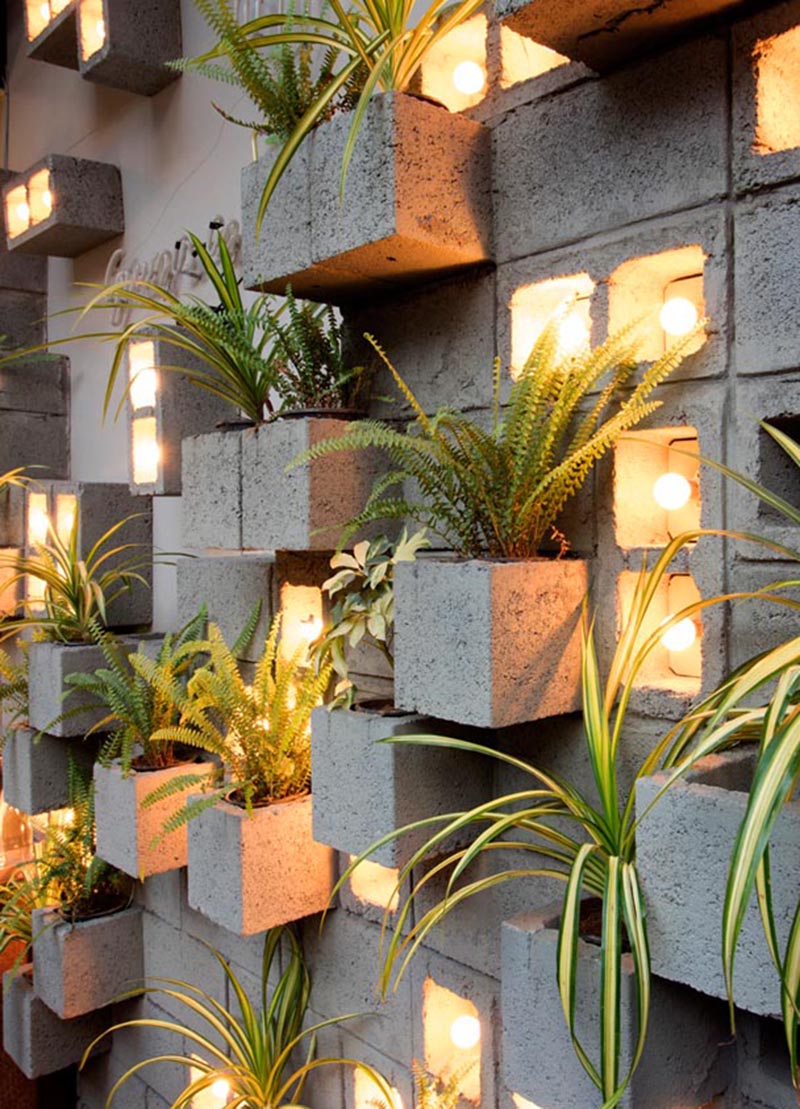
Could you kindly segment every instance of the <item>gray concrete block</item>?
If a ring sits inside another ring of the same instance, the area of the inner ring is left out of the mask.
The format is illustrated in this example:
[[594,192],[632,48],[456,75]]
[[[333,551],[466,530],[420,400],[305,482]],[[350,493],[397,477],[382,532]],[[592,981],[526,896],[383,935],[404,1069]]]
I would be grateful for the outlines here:
[[29,58],[74,70],[78,70],[78,46],[76,8],[76,4],[69,4],[36,35],[36,28],[31,26],[29,14],[26,7],[26,50]]
[[704,39],[618,73],[605,80],[580,84],[551,97],[520,108],[493,129],[496,256],[498,264],[720,196],[726,192],[726,122],[725,43],[714,39]]
[[578,0],[552,5],[542,0],[497,0],[495,10],[501,21],[512,30],[573,59],[581,61],[596,71],[603,72],[683,34],[700,20],[731,12],[741,4],[741,0],[700,0],[691,4],[681,0],[664,0],[654,6],[645,7],[630,0],[603,0],[588,7]]
[[84,772],[90,772],[98,744],[81,739],[75,740],[43,734],[36,738],[36,732],[29,728],[20,727],[10,729],[2,749],[2,780],[4,799],[15,808],[27,814],[39,814],[67,807],[69,803],[68,770],[71,760]]
[[274,558],[272,554],[238,553],[216,553],[180,560],[177,570],[178,619],[182,625],[195,615],[203,603],[207,606],[209,621],[218,625],[227,644],[232,645],[241,633],[257,602],[262,601],[261,614],[251,641],[242,654],[243,660],[255,662],[260,657],[269,627],[276,610],[272,603]]
[[36,479],[65,478],[69,472],[70,447],[68,418],[63,416],[0,409],[0,473],[19,467],[44,467],[44,469],[29,471]]
[[[105,1010],[68,1020],[59,1019],[35,993],[31,978],[32,968],[28,965],[15,972],[9,971],[3,977],[3,1048],[28,1079],[35,1079],[54,1073],[79,1062],[90,1043],[111,1024],[110,1012]],[[112,1043],[110,1037],[98,1046],[98,1051],[107,1051]]]
[[242,547],[242,474],[241,470],[242,440],[246,432],[239,428],[232,427],[228,430],[190,437],[182,443],[182,534],[184,544],[191,548],[206,548],[210,547],[237,550]]
[[536,560],[525,562],[425,559],[395,567],[395,699],[397,707],[476,727],[499,727],[577,710],[580,704],[580,657],[579,610],[588,586],[588,563],[577,560]]
[[[732,848],[745,811],[752,774],[753,753],[745,748],[720,756],[710,756],[668,790],[642,820],[637,837],[638,868],[647,905],[652,960],[655,973],[717,997],[725,997],[721,949],[722,912]],[[754,896],[745,918],[735,962],[734,993],[737,1006],[759,1014],[777,1016],[780,1012],[780,982],[770,958]],[[796,905],[796,875],[800,854],[800,806],[789,802],[779,816],[771,836],[772,890],[779,942],[784,946]],[[637,814],[642,817],[662,786],[665,775],[655,775],[637,785]]]
[[[779,600],[772,600],[769,593],[766,599],[738,601],[732,604],[729,643],[731,669],[736,668],[763,651],[776,647],[794,638],[797,633],[797,610],[779,603],[781,598],[795,599],[792,588],[774,594]],[[730,586],[733,591],[749,592],[767,588],[778,581],[796,581],[796,563],[760,564],[733,562],[730,574]]]
[[[524,914],[503,924],[502,946],[503,1075],[507,1088],[538,1105],[558,1105],[560,1109],[584,1109],[603,1100],[576,1056],[560,1002],[555,973],[560,902],[540,913]],[[703,1106],[718,1089],[719,1046],[727,1037],[724,1007],[708,1002],[687,991],[653,977],[648,1039],[640,1066],[619,1104],[626,1109],[669,1109],[674,1105]],[[577,1035],[596,1067],[599,1060],[600,947],[581,939],[579,943],[578,987],[575,1020]],[[622,954],[620,1075],[631,1066],[638,1030],[632,955]],[[651,937],[651,954],[657,948]]]
[[[47,296],[47,260],[41,257],[31,256],[10,252],[6,249],[5,206],[0,204],[0,288],[36,293]],[[14,171],[7,169],[0,169],[0,189],[17,175]],[[0,379],[5,376],[5,370],[0,370]],[[46,313],[46,305],[42,309],[42,314]],[[77,52],[73,56],[77,64]],[[67,362],[67,359],[58,359]]]
[[[312,713],[312,774],[314,791],[313,822],[314,839],[356,856],[389,832],[420,819],[471,809],[490,798],[492,770],[488,760],[461,752],[422,747],[379,743],[385,737],[415,734],[450,734],[447,728],[425,717],[365,710],[329,710],[321,706]],[[426,829],[380,847],[371,860],[385,867],[403,866],[431,835],[432,829]]]
[[[348,1021],[340,1028],[340,1038],[343,1057],[358,1060],[375,1069],[399,1096],[397,1106],[390,1106],[389,1109],[414,1106],[413,1080],[409,1067],[402,1067],[392,1059],[348,1033]],[[377,1086],[364,1074],[352,1068],[341,1069],[341,1079],[344,1086],[342,1101],[318,1101],[317,1104],[341,1104],[344,1109],[372,1109],[372,1098],[377,1099],[378,1103],[386,1102]]]
[[[82,1100],[79,1104],[87,1109],[101,1109],[105,1104],[109,1091],[127,1069],[120,1060],[119,1053],[112,1047],[111,1052],[89,1061],[85,1067],[79,1072],[78,1079],[79,1094]],[[132,1075],[119,1090],[113,1102],[114,1109],[145,1109],[148,1090],[145,1079],[148,1071],[144,1069],[144,1079],[137,1074]],[[113,1043],[110,1037],[108,1043]]]
[[[161,1027],[137,1026],[115,1033],[114,1058],[126,1069],[148,1059],[155,1059],[159,1056],[191,1053],[195,1048],[181,1035]],[[170,1106],[189,1082],[188,1067],[172,1061],[155,1061],[138,1072],[146,1083],[148,1101],[155,1095],[165,1100]],[[155,999],[147,997],[116,1014],[118,1019],[150,1019],[158,1021],[171,1021],[171,1014],[157,1004]]]
[[0,334],[5,335],[13,346],[24,348],[45,342],[45,326],[47,311],[47,297],[39,293],[9,288],[0,288]]
[[283,295],[288,284],[298,295],[313,268],[310,185],[311,163],[311,139],[307,139],[293,156],[271,199],[259,234],[256,229],[256,219],[264,186],[279,151],[270,146],[261,157],[243,168],[241,179],[242,243],[242,270],[244,287],[252,290],[269,289]]
[[241,935],[248,935],[322,911],[328,904],[332,885],[333,861],[330,849],[312,840],[312,797],[306,796],[256,809],[251,818],[246,811],[226,801],[222,801],[193,818],[189,825],[188,844],[188,904],[221,926]]
[[[96,702],[81,691],[71,689],[65,683],[66,675],[78,673],[91,673],[106,664],[100,648],[94,645],[53,643],[31,643],[29,650],[29,717],[31,727],[37,731],[49,732],[56,737],[81,736],[106,716],[109,709],[100,706],[96,707]],[[69,713],[66,719],[58,720],[63,713]]]
[[125,992],[141,985],[144,974],[141,907],[134,906],[124,910],[72,924],[63,920],[55,910],[39,909],[34,911],[32,922],[34,938],[34,986],[37,996],[62,1019],[69,1019],[104,1008]]
[[[222,968],[210,949],[204,944],[150,913],[144,913],[143,918],[143,940],[145,955],[145,974],[148,979],[169,978],[181,981],[200,988],[220,1004],[230,1006],[231,1010],[238,1012],[234,996],[228,998],[227,981]],[[201,1017],[179,1001],[164,994],[154,994],[151,999],[183,1027],[200,1034],[208,1034],[209,1026]]]
[[175,778],[188,773],[211,773],[214,764],[199,757],[196,761],[160,770],[134,771],[127,777],[123,775],[118,759],[108,766],[96,764],[94,769],[96,836],[97,853],[104,860],[130,876],[139,879],[183,867],[187,862],[187,830],[185,825],[163,838],[161,834],[166,821],[184,806],[189,790],[174,794],[144,809],[141,805],[148,794]]
[[67,416],[69,411],[70,359],[64,356],[56,355],[42,355],[25,358],[0,367],[0,409],[32,412],[55,416]]
[[[296,419],[281,419],[252,431],[244,437],[242,447],[242,546],[252,549],[328,550],[337,546],[345,525],[362,510],[381,468],[381,456],[374,450],[335,453],[286,472],[286,468],[301,453],[321,441],[342,437],[352,426],[349,421],[326,417],[303,417]],[[371,535],[375,528],[365,530]]]
[[119,169],[114,165],[58,154],[50,154],[24,173],[17,176],[3,188],[4,203],[10,191],[25,183],[42,170],[49,170],[50,214],[10,237],[6,228],[8,250],[51,256],[75,257],[122,234],[125,228],[121,177]]
[[[82,48],[79,55],[80,76],[97,84],[152,97],[179,77],[181,73],[167,67],[166,63],[183,56],[182,44],[180,3],[175,0],[142,0],[133,8],[124,0],[103,0],[105,35],[101,47],[92,53]],[[81,29],[81,11],[79,7],[79,33]]]
[[185,901],[185,874],[181,871],[171,871],[151,876],[136,886],[136,900],[147,912],[164,920],[175,928],[181,928],[183,902]]
[[5,548],[12,548],[21,554],[25,539],[25,494],[21,488],[9,486],[0,489],[0,545]]
[[781,1022],[758,1018],[746,1013],[736,1013],[737,1085],[743,1099],[742,1106],[757,1109],[767,1106],[771,1109],[795,1109],[797,1102],[797,1094],[792,1085],[784,1031]]
[[[288,280],[297,296],[340,304],[365,292],[416,284],[489,261],[492,257],[489,135],[482,125],[410,95],[391,93],[374,97],[367,108],[348,173],[344,205],[340,202],[339,171],[352,117],[344,113],[321,125],[312,136],[309,185],[291,188],[305,211],[305,192],[313,198],[310,216],[311,269],[303,267],[309,251],[308,225],[293,217],[287,232],[297,234],[297,247],[276,245],[276,257],[287,262],[258,286],[266,291],[283,293]],[[254,169],[246,184],[244,201],[256,205],[261,191],[253,186],[260,172]],[[271,221],[268,209],[265,234],[276,239],[285,233],[277,220]],[[243,214],[245,228],[255,222],[251,212]]]

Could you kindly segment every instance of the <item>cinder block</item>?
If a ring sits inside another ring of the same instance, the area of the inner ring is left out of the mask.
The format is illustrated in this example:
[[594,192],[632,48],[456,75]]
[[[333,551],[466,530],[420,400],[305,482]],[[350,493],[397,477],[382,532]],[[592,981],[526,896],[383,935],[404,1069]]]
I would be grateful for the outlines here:
[[772,1109],[795,1109],[797,1102],[797,1094],[792,1085],[784,1031],[781,1022],[757,1018],[750,1014],[739,1012],[736,1017],[737,1087],[743,1099],[741,1104],[748,1109],[758,1109],[766,1104]]
[[[0,410],[11,410],[55,416],[67,416],[69,409],[70,359],[64,356],[54,355],[40,355],[27,357],[0,367]],[[2,280],[2,262],[0,262],[0,284]],[[16,256],[10,255],[14,261],[22,260]]]
[[232,645],[244,627],[258,601],[262,602],[261,614],[250,644],[243,650],[242,659],[255,662],[260,657],[268,630],[275,612],[272,602],[274,557],[270,554],[236,553],[221,553],[180,560],[177,567],[178,617],[181,625],[193,617],[204,603],[207,608],[209,621],[219,625],[226,643]]
[[[348,1033],[348,1021],[339,1029],[343,1057],[355,1059],[375,1069],[399,1095],[398,1109],[400,1105],[410,1107],[414,1105],[414,1084],[409,1067],[399,1066],[395,1061]],[[319,1101],[318,1104],[342,1104],[345,1109],[372,1109],[373,1098],[379,1105],[385,1102],[380,1089],[370,1082],[367,1076],[351,1068],[342,1069],[341,1077],[344,1085],[344,1096],[341,1102]]]
[[[196,1048],[187,1039],[161,1027],[137,1026],[115,1033],[113,1058],[126,1069],[139,1064],[142,1060],[193,1052]],[[170,1060],[154,1062],[138,1072],[147,1084],[148,1106],[154,1096],[162,1097],[169,1107],[188,1084],[188,1067]],[[171,1021],[172,1016],[149,996],[138,1002],[124,1007],[122,1011],[115,1013],[116,1019],[151,1019],[159,1021]]]
[[51,64],[75,70],[78,70],[78,48],[76,10],[76,4],[70,3],[37,33],[37,27],[32,25],[30,8],[25,4],[26,49],[28,57]]
[[15,347],[22,348],[37,345],[45,341],[45,324],[47,312],[47,300],[45,295],[39,293],[11,288],[0,288],[0,325],[2,332]]
[[[496,261],[506,262],[657,215],[698,204],[726,193],[726,121],[725,42],[705,37],[685,47],[627,69],[604,80],[575,85],[550,98],[517,108],[493,130]],[[535,136],[535,141],[524,141],[524,136]]]
[[142,906],[146,912],[166,921],[173,927],[179,929],[181,925],[183,904],[185,900],[185,871],[171,871],[151,876],[144,882],[138,884],[136,888],[136,902]]
[[0,409],[0,473],[19,467],[43,466],[43,470],[30,471],[37,479],[65,478],[69,471],[69,429],[67,417],[63,416]]
[[[6,250],[5,206],[0,204],[0,288],[30,292],[46,296],[48,290],[47,275],[47,259],[39,257],[16,254]],[[0,169],[0,189],[17,175],[14,171],[7,169]],[[3,387],[2,380],[5,376],[5,368],[0,371],[0,391]],[[46,303],[42,309],[42,317],[46,312]],[[67,363],[68,359],[58,359]],[[77,65],[77,53],[74,58]]]
[[7,548],[14,548],[18,553],[22,553],[25,540],[25,495],[22,489],[14,486],[8,486],[0,489],[0,545]]
[[242,546],[251,549],[329,550],[337,546],[345,525],[362,510],[380,471],[381,458],[378,452],[371,450],[335,453],[286,472],[287,466],[302,452],[324,440],[339,438],[353,427],[349,421],[328,417],[304,417],[296,419],[284,418],[254,430],[242,440]]
[[[21,591],[19,580],[12,583],[11,575],[13,571],[4,569],[0,581],[0,618],[14,615],[18,610]],[[19,558],[22,552],[19,547],[0,547],[0,559],[6,559],[15,560]]]
[[44,734],[36,738],[36,732],[26,727],[9,729],[3,749],[2,770],[4,799],[13,807],[26,814],[39,814],[66,807],[69,803],[68,771],[71,760],[83,771],[90,772],[98,744],[83,739],[75,740]]
[[[143,0],[133,8],[124,0],[103,0],[104,37],[99,49],[92,52],[81,47],[79,59],[80,76],[95,83],[151,97],[179,78],[180,72],[167,67],[166,62],[182,57],[181,17],[179,0]],[[79,41],[91,40],[92,27],[82,28],[82,17],[91,22],[91,15],[78,5]]]
[[[762,652],[786,643],[797,635],[797,609],[778,603],[781,598],[795,599],[792,588],[773,594],[769,593],[766,600],[748,600],[735,602],[731,609],[729,645],[731,670],[738,667]],[[749,592],[767,588],[777,581],[796,581],[796,563],[762,564],[734,562],[730,571],[730,586],[733,591]]]
[[[443,276],[491,260],[491,196],[489,135],[482,125],[410,95],[391,93],[374,97],[367,107],[348,173],[344,205],[340,201],[339,172],[352,117],[342,112],[314,132],[307,184],[293,187],[293,196],[300,197],[300,215],[305,215],[307,194],[314,198],[310,208],[311,268],[306,265],[309,247],[309,225],[295,214],[286,229],[267,212],[264,235],[275,241],[286,235],[285,242],[259,252],[257,265],[263,279],[257,287],[269,292],[283,293],[288,281],[297,296],[340,304],[370,289],[370,294]],[[256,182],[264,177],[264,169],[249,171],[243,197],[243,226],[252,226],[260,192]],[[297,235],[297,246],[289,246],[289,236]],[[286,209],[286,191],[277,214]],[[274,256],[283,265],[269,265]]]
[[[754,752],[744,749],[706,758],[668,790],[647,813],[665,779],[664,773],[642,780],[637,786],[637,815],[642,818],[637,835],[637,863],[648,912],[651,955],[654,973],[716,997],[725,997],[721,945],[723,905],[732,848],[745,813],[752,776]],[[780,981],[769,956],[755,897],[748,907],[735,960],[734,995],[738,1007],[760,1014],[775,1016],[780,1014]],[[791,802],[784,806],[771,835],[772,893],[779,941],[783,950],[796,906],[796,876],[800,858],[800,804]]]
[[[143,915],[143,937],[145,956],[145,971],[147,979],[170,978],[197,986],[220,1004],[229,1005],[233,1011],[238,1011],[234,995],[227,997],[227,980],[221,966],[208,946],[149,913]],[[164,994],[151,995],[156,1004],[187,1029],[207,1035],[210,1027],[187,1006]],[[253,998],[260,1008],[260,989],[258,999]]]
[[[557,953],[560,902],[542,912],[525,914],[503,924],[502,947],[503,1074],[506,1087],[537,1105],[558,1105],[560,1109],[583,1109],[602,1100],[575,1053],[563,1013],[557,986]],[[640,1065],[619,1104],[626,1109],[671,1109],[674,1105],[703,1107],[718,1090],[715,1081],[719,1048],[728,1036],[725,1008],[653,977],[648,1039]],[[575,1019],[576,1033],[595,1065],[599,1066],[601,947],[581,939],[578,944],[578,982]],[[631,954],[622,955],[620,1074],[625,1074],[632,1062],[638,1033],[636,991]],[[656,946],[651,935],[651,954]]]
[[56,910],[36,909],[32,921],[34,940],[34,986],[37,996],[62,1019],[69,1019],[104,1008],[125,992],[142,985],[144,966],[142,935],[142,909],[136,905],[120,911],[71,924],[63,920]]
[[239,551],[242,545],[242,441],[246,431],[240,428],[232,427],[226,430],[191,437],[184,440],[182,446],[182,532],[184,545],[191,548],[204,548],[213,547]]
[[272,286],[274,291],[282,295],[289,284],[297,295],[313,269],[313,256],[311,238],[311,202],[310,195],[311,139],[307,139],[295,154],[285,171],[270,201],[260,233],[256,232],[256,219],[264,186],[279,151],[270,146],[261,157],[243,168],[241,177],[242,209],[242,271],[244,288],[255,290]]
[[[32,981],[32,969],[29,964],[15,972],[10,970],[3,977],[3,1048],[28,1079],[32,1080],[54,1073],[79,1062],[90,1043],[111,1024],[110,1011],[100,1011],[65,1021],[56,1016],[35,993]],[[97,1051],[108,1051],[112,1042],[110,1037],[98,1045]]]
[[188,790],[173,795],[147,808],[142,807],[143,800],[153,791],[172,779],[188,773],[211,773],[214,764],[199,757],[196,761],[160,770],[134,770],[129,776],[124,776],[118,759],[108,766],[96,764],[94,769],[97,852],[99,856],[128,875],[139,879],[185,866],[187,862],[187,831],[185,826],[154,842],[159,837],[167,820],[185,805]]
[[395,570],[395,700],[398,707],[467,725],[488,728],[505,726],[577,710],[580,705],[580,656],[579,611],[588,586],[588,565],[580,560],[497,561],[424,559],[398,565]]
[[[80,1098],[79,1109],[100,1109],[104,1106],[110,1090],[127,1069],[119,1057],[119,1053],[112,1045],[112,1050],[108,1053],[90,1061],[82,1068],[77,1077]],[[144,1109],[149,1091],[145,1079],[134,1073],[120,1088],[114,1099],[114,1109]],[[107,1043],[113,1043],[110,1036]],[[142,1073],[147,1076],[147,1068]]]
[[333,858],[329,848],[315,843],[312,838],[312,797],[305,796],[255,809],[251,818],[245,810],[223,800],[193,818],[188,828],[188,904],[223,927],[241,935],[248,935],[320,912],[327,906],[332,886]]
[[602,0],[589,6],[579,0],[570,0],[554,5],[542,0],[497,0],[494,8],[501,21],[512,30],[573,59],[579,60],[598,72],[602,72],[684,34],[697,21],[732,12],[743,0],[698,0],[689,4],[682,0],[663,0],[654,6],[645,7],[630,0]]
[[25,185],[36,175],[49,170],[48,190],[50,195],[49,213],[16,234],[11,234],[12,228],[6,228],[8,250],[62,257],[76,257],[101,244],[122,234],[125,228],[121,177],[118,166],[59,154],[49,154],[27,171],[14,177],[3,189],[3,203],[11,191]]
[[[473,808],[491,797],[492,768],[488,760],[459,751],[377,742],[385,737],[414,734],[449,734],[449,730],[431,719],[394,712],[383,713],[364,709],[330,711],[322,706],[312,713],[312,774],[314,785],[313,828],[315,840],[357,856],[390,831],[417,820]],[[429,837],[433,829],[426,829],[380,847],[371,857],[374,862],[387,867],[403,866]]]

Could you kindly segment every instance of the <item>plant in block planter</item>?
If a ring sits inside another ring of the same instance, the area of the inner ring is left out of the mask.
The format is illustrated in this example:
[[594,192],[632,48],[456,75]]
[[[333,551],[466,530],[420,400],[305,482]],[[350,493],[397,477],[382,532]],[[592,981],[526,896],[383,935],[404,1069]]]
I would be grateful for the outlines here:
[[184,690],[168,686],[180,715],[180,724],[156,731],[153,741],[176,743],[205,750],[221,760],[222,773],[186,773],[166,782],[143,799],[147,808],[189,788],[207,790],[166,821],[164,834],[188,824],[188,904],[228,930],[247,935],[323,910],[331,889],[331,852],[313,841],[311,832],[310,755],[310,715],[320,703],[331,679],[330,664],[318,671],[305,664],[306,647],[300,647],[291,659],[282,658],[278,642],[280,619],[275,618],[250,685],[243,678],[234,652],[225,644],[217,627],[212,623],[202,649],[208,652],[209,662],[194,673]]
[[[494,411],[488,432],[470,416],[446,409],[429,418],[392,365],[385,361],[417,417],[405,431],[376,421],[364,421],[339,438],[309,449],[294,464],[320,459],[333,452],[378,448],[389,457],[394,467],[377,481],[364,509],[350,525],[346,534],[374,519],[414,518],[445,540],[456,556],[424,558],[397,566],[395,578],[395,697],[398,707],[477,727],[501,727],[576,710],[580,705],[578,611],[588,585],[587,563],[567,556],[568,543],[556,526],[563,509],[581,488],[598,460],[624,432],[659,408],[650,394],[679,363],[693,332],[645,370],[627,395],[620,392],[637,371],[637,344],[630,327],[609,338],[602,346],[575,358],[558,356],[558,318],[547,325],[512,388],[507,409],[500,406],[501,375],[498,362],[494,371]],[[560,543],[561,557],[547,557],[542,548],[549,537]],[[414,502],[404,492],[414,481],[422,498]]]

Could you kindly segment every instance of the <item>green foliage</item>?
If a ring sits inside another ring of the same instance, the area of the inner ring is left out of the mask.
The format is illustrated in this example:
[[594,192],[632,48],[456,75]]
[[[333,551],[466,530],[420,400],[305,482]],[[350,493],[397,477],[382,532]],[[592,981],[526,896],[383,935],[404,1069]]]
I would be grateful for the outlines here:
[[33,943],[32,914],[35,909],[46,907],[48,903],[47,892],[32,880],[32,869],[30,865],[13,873],[0,887],[0,956],[16,945],[22,945],[18,962],[24,962]]
[[173,702],[180,715],[180,724],[157,731],[153,737],[156,742],[176,743],[214,753],[222,762],[225,780],[214,782],[201,773],[181,775],[146,796],[145,806],[188,788],[211,788],[205,796],[186,805],[164,825],[167,833],[227,795],[251,812],[253,807],[305,794],[310,783],[310,718],[312,710],[321,703],[333,670],[328,663],[317,672],[307,662],[303,646],[289,660],[282,657],[278,646],[279,616],[273,622],[250,686],[243,679],[235,653],[226,645],[218,627],[211,623],[207,640],[198,643],[198,649],[209,654],[209,662],[193,674],[185,688],[174,682],[161,681],[153,666],[142,660],[142,673]]
[[[446,1079],[427,1073],[417,1060],[412,1060],[412,1069],[414,1080],[414,1109],[457,1109],[461,1103],[460,1085],[466,1073],[470,1070],[471,1066],[460,1068]],[[377,1097],[368,1103],[376,1109],[393,1109],[396,1103],[394,1100],[388,1103],[381,1098]]]
[[13,586],[30,578],[42,584],[44,592],[42,599],[23,599],[23,615],[4,622],[0,628],[0,639],[6,639],[24,629],[32,629],[37,639],[66,642],[91,642],[94,625],[105,625],[108,606],[137,583],[147,588],[148,584],[141,571],[151,563],[151,553],[138,544],[113,544],[114,537],[136,516],[130,516],[109,528],[97,541],[83,559],[78,554],[79,521],[76,513],[68,541],[64,542],[49,522],[46,540],[32,555],[18,557],[0,556],[0,572],[9,571],[8,585]]
[[[417,418],[405,431],[377,421],[363,421],[339,438],[318,443],[293,462],[294,466],[336,451],[380,448],[390,458],[394,468],[376,482],[364,511],[348,526],[344,540],[367,521],[411,517],[444,539],[447,545],[467,557],[535,558],[548,534],[564,542],[554,526],[562,511],[580,489],[595,464],[625,432],[658,409],[660,402],[648,400],[652,392],[678,365],[697,335],[693,331],[644,371],[635,386],[631,384],[637,369],[635,330],[627,327],[587,354],[563,359],[558,354],[558,316],[548,323],[512,387],[507,409],[500,407],[501,379],[498,361],[494,368],[494,414],[488,432],[467,414],[443,408],[430,418],[371,336],[367,336],[388,367]],[[423,500],[410,501],[401,487],[413,479]]]
[[148,657],[145,644],[140,644],[136,653],[130,655],[118,639],[95,624],[92,625],[93,640],[101,649],[107,665],[91,673],[68,674],[64,684],[89,694],[109,711],[87,734],[110,732],[100,755],[100,761],[106,764],[112,759],[120,758],[123,772],[129,773],[134,757],[144,767],[158,769],[175,765],[176,756],[173,744],[153,739],[156,732],[179,723],[179,714],[172,697],[162,691],[175,685],[185,687],[192,674],[206,657],[199,649],[198,642],[205,632],[208,611],[204,607],[177,633],[166,635],[154,658]]
[[0,752],[11,730],[28,721],[28,668],[27,645],[23,640],[16,645],[17,656],[12,655],[0,648],[0,709],[3,713],[3,728],[0,734]]
[[334,692],[333,707],[353,705],[359,692],[350,680],[347,651],[365,643],[379,653],[393,669],[394,607],[393,577],[395,565],[400,562],[413,561],[418,551],[430,545],[423,529],[410,536],[405,528],[395,545],[385,536],[356,544],[351,554],[341,552],[334,555],[329,565],[338,572],[324,582],[322,588],[332,602],[331,617],[313,651],[317,665],[329,658],[339,679]]
[[[312,986],[300,942],[293,928],[274,928],[265,933],[262,965],[260,1005],[252,1004],[244,987],[220,953],[210,948],[225,975],[230,1000],[227,1008],[199,987],[186,982],[164,978],[149,979],[144,992],[185,1009],[186,1024],[166,1019],[138,1019],[115,1024],[87,1048],[80,1066],[85,1066],[95,1046],[104,1038],[120,1030],[151,1027],[174,1034],[179,1042],[175,1052],[138,1061],[119,1078],[109,1093],[105,1106],[110,1107],[119,1089],[142,1069],[160,1062],[181,1063],[198,1073],[173,1100],[171,1109],[190,1109],[200,1095],[222,1078],[231,1089],[229,1105],[241,1109],[302,1109],[303,1092],[309,1073],[323,1067],[344,1066],[363,1071],[388,1098],[392,1094],[383,1077],[371,1067],[352,1058],[316,1057],[317,1032],[351,1018],[346,1016],[304,1026]],[[270,977],[278,974],[282,941],[284,968],[270,990]],[[304,1060],[292,1069],[292,1057]]]

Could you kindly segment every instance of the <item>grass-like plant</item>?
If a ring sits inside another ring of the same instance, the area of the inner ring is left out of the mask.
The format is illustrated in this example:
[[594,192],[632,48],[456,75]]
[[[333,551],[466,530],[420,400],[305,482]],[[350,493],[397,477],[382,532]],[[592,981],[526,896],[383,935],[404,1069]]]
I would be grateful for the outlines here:
[[114,542],[118,534],[135,516],[129,516],[110,527],[82,558],[79,551],[79,521],[76,513],[68,540],[63,540],[48,522],[47,538],[32,554],[18,557],[0,556],[0,572],[9,571],[8,585],[32,579],[42,586],[42,597],[25,597],[21,602],[23,614],[0,624],[0,640],[8,638],[25,629],[31,629],[37,639],[66,642],[91,642],[94,625],[106,625],[108,606],[137,584],[149,588],[142,571],[153,562],[149,550],[144,555],[141,544]]
[[[149,978],[143,992],[185,1009],[186,1022],[150,1018],[125,1021],[108,1029],[87,1048],[80,1066],[84,1066],[100,1040],[118,1031],[149,1027],[175,1034],[179,1046],[175,1052],[141,1060],[129,1068],[110,1089],[105,1106],[110,1108],[118,1091],[133,1075],[159,1062],[181,1063],[197,1072],[172,1102],[172,1109],[190,1109],[198,1098],[221,1080],[228,1084],[230,1109],[303,1109],[306,1080],[316,1069],[343,1066],[362,1071],[374,1082],[379,1092],[390,1099],[391,1091],[383,1077],[372,1067],[355,1059],[340,1057],[315,1057],[318,1031],[350,1019],[348,1015],[304,1026],[312,985],[296,930],[285,926],[266,931],[262,961],[260,1005],[250,1001],[245,987],[219,952],[211,948],[227,980],[230,1001],[226,1007],[201,988],[187,982],[166,978]],[[269,978],[278,974],[283,946],[283,967],[273,988]],[[191,1051],[181,1046],[188,1039]],[[295,1065],[298,1055],[303,1061]]]
[[[660,402],[649,398],[655,389],[678,365],[697,336],[692,332],[644,370],[636,383],[638,345],[635,326],[625,328],[588,353],[567,359],[559,356],[558,316],[547,324],[511,389],[507,408],[501,407],[500,361],[494,364],[493,415],[488,431],[470,415],[444,408],[430,418],[374,339],[368,337],[417,417],[405,431],[378,421],[361,421],[338,439],[319,442],[293,462],[295,466],[337,451],[379,448],[391,459],[392,469],[377,480],[364,510],[349,524],[342,542],[365,523],[380,519],[414,519],[445,540],[447,546],[467,557],[534,558],[549,535],[564,541],[555,525],[566,504],[577,494],[596,463],[624,433],[658,409]],[[403,486],[415,481],[422,500],[410,500]]]
[[280,617],[275,617],[250,684],[245,682],[235,655],[214,623],[209,626],[208,639],[198,645],[209,657],[208,663],[193,674],[185,688],[179,683],[160,680],[154,667],[142,662],[142,672],[172,701],[180,716],[180,724],[157,730],[152,740],[204,750],[220,758],[225,776],[222,782],[200,773],[180,775],[150,793],[142,803],[151,805],[172,794],[196,787],[209,790],[173,815],[164,826],[164,833],[170,832],[226,796],[252,813],[254,808],[306,793],[310,782],[310,718],[312,710],[321,703],[333,671],[329,662],[318,669],[306,664],[306,648],[301,646],[289,660],[279,650]]

